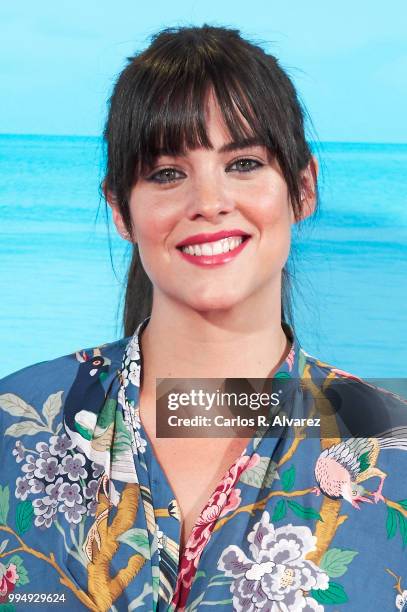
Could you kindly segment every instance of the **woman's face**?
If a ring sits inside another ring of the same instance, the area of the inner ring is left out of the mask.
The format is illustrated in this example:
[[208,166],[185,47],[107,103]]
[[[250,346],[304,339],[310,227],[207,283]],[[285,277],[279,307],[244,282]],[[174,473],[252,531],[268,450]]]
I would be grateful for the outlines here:
[[[144,269],[154,285],[154,301],[164,297],[199,311],[228,309],[250,298],[253,305],[271,291],[280,300],[281,272],[289,254],[291,225],[294,221],[286,183],[277,162],[269,159],[267,148],[255,143],[232,143],[220,111],[214,98],[210,96],[207,109],[207,128],[212,149],[200,148],[188,151],[184,157],[164,155],[158,158],[153,169],[139,179],[131,191],[130,211],[133,228],[133,240],[137,241]],[[117,208],[113,207],[114,220],[121,234],[125,230]],[[241,244],[242,236],[229,240],[226,236],[237,231],[247,236]],[[185,253],[177,245],[181,242],[186,244],[197,243]],[[214,233],[225,232],[219,243]],[[222,254],[212,255],[214,246],[216,252],[222,250]]]

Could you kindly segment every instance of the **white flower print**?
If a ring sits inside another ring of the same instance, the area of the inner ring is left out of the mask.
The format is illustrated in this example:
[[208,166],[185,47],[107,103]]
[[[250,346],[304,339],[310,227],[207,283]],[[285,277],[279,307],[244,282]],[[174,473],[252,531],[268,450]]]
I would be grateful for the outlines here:
[[163,549],[164,547],[164,534],[162,530],[160,530],[157,526],[156,536],[157,534],[157,546],[159,550]]
[[395,603],[396,605],[397,610],[401,611],[399,612],[404,612],[407,608],[407,590],[403,590],[403,592],[402,593],[397,595]]
[[38,458],[35,463],[36,463],[36,468],[34,471],[34,476],[39,479],[44,479],[48,482],[54,482],[55,478],[60,472],[60,466],[56,457],[49,456],[46,458]]
[[44,499],[39,498],[32,501],[35,517],[34,524],[39,527],[45,528],[49,528],[52,524],[55,516],[57,512],[57,501],[47,504],[44,503]]
[[34,494],[41,493],[46,490],[45,489],[45,485],[42,481],[35,478],[30,478],[28,482],[29,482],[30,488],[30,492]]
[[138,335],[138,329],[132,337],[127,346],[125,352],[126,356],[125,365],[127,366],[130,362],[130,360],[139,360],[140,358],[139,348]]
[[47,494],[42,500],[45,505],[57,505],[59,498],[59,492],[61,485],[63,481],[62,477],[59,477],[55,482],[50,484],[45,487],[45,490]]
[[128,371],[127,369],[123,369],[121,372],[122,378],[122,383],[124,387],[128,387],[127,386],[129,383],[128,375]]
[[330,577],[311,561],[305,559],[306,554],[315,549],[316,538],[307,526],[295,526],[289,524],[276,529],[270,521],[269,513],[264,511],[260,520],[254,526],[247,539],[250,543],[251,560],[237,545],[229,545],[222,553],[217,566],[227,576],[235,579],[230,588],[233,595],[233,609],[237,612],[275,612],[282,610],[289,612],[300,610],[323,612],[324,608],[312,597],[304,596],[303,592],[313,589],[328,589]]
[[25,449],[20,440],[17,440],[15,444],[15,448],[13,449],[12,453],[16,458],[16,462],[19,463],[24,460],[24,455]]
[[51,454],[62,458],[67,454],[68,450],[72,448],[73,444],[69,437],[65,433],[59,436],[51,436],[50,441],[49,449]]
[[101,476],[105,469],[103,465],[93,462],[91,463],[92,473],[93,478],[98,478]]
[[36,468],[36,460],[34,456],[32,454],[28,454],[26,457],[26,462],[21,468],[23,472],[27,475],[27,478],[32,478],[34,474],[34,472]]
[[66,506],[70,507],[74,507],[75,504],[80,504],[82,501],[82,497],[80,493],[80,486],[76,483],[70,483],[64,482],[60,488],[58,496],[58,500],[64,502]]
[[75,453],[74,455],[68,455],[62,459],[61,474],[68,474],[68,477],[73,481],[78,481],[80,477],[86,479],[87,473],[84,467],[85,463],[85,456],[79,453]]
[[82,519],[82,515],[87,513],[86,507],[80,504],[75,503],[72,507],[65,504],[62,504],[59,509],[60,511],[64,513],[66,520],[70,523],[76,524],[80,523]]
[[132,449],[134,453],[139,452],[144,453],[147,445],[146,440],[142,438],[139,431],[141,427],[138,406],[136,409],[134,405],[127,400],[125,389],[122,384],[118,392],[118,403],[122,406],[123,412],[123,417],[126,425],[131,436]]
[[25,477],[21,478],[22,477],[17,477],[16,481],[16,485],[15,496],[23,501],[26,500],[27,496],[30,491],[30,485],[28,481]]
[[[21,467],[22,475],[17,477],[15,493],[17,499],[26,500],[32,495],[40,494],[39,498],[31,500],[34,511],[34,524],[41,529],[47,529],[51,527],[59,512],[63,512],[67,521],[74,525],[80,522],[83,514],[96,512],[94,495],[95,496],[97,481],[93,480],[87,481],[87,457],[82,453],[72,451],[73,444],[66,434],[51,436],[48,442],[41,441],[36,444],[36,450],[29,452],[21,445],[16,445],[16,454],[24,450],[26,454],[25,461]],[[100,474],[104,467],[92,462],[93,475]],[[90,499],[89,504],[84,505],[84,496]]]
[[130,363],[129,372],[129,379],[131,383],[135,386],[139,387],[140,385],[140,365],[135,362]]

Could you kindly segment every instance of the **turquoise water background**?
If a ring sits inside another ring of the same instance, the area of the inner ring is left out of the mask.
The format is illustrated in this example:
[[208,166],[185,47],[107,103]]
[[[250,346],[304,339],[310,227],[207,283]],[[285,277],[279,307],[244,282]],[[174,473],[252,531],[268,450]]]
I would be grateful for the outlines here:
[[[122,291],[128,251],[124,242],[116,236],[114,227],[110,222],[114,273],[110,259],[104,204],[100,203],[99,186],[102,176],[102,144],[97,137],[31,136],[0,135],[0,208],[1,230],[0,257],[1,267],[0,376],[34,363],[122,337],[118,307]],[[294,234],[293,240],[298,288],[295,292],[296,332],[303,347],[307,352],[362,377],[406,377],[407,314],[407,145],[321,143],[318,152],[323,171],[319,214]]]

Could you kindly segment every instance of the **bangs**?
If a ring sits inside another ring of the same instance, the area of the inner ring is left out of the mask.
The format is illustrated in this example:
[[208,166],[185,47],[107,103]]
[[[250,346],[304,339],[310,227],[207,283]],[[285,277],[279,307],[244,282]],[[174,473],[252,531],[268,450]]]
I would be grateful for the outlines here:
[[150,171],[159,155],[179,156],[199,147],[212,148],[207,129],[209,95],[213,93],[232,143],[245,145],[249,139],[267,148],[270,158],[276,158],[286,181],[295,212],[299,206],[299,173],[308,163],[311,153],[304,136],[303,113],[292,82],[279,65],[275,57],[267,54],[259,47],[241,39],[236,31],[206,27],[164,31],[155,37],[147,50],[131,58],[117,81],[110,102],[110,110],[104,134],[108,149],[108,170],[106,176],[106,185],[123,205],[123,217],[129,218],[127,207],[129,192],[140,176]]
[[[183,155],[189,150],[201,147],[212,148],[206,127],[208,98],[213,92],[232,142],[244,144],[247,140],[252,139],[265,146],[273,155],[278,147],[273,137],[274,128],[270,124],[274,115],[269,104],[259,93],[259,87],[248,67],[244,70],[242,64],[230,61],[225,55],[217,58],[207,54],[196,54],[194,58],[180,54],[176,62],[172,51],[171,60],[167,62],[162,57],[160,68],[153,60],[147,68],[143,67],[144,74],[139,75],[143,82],[142,95],[137,96],[137,87],[135,94],[138,98],[134,105],[129,134],[133,149],[131,157],[136,163],[132,166],[136,173],[134,180],[151,169],[159,155]],[[259,97],[263,102],[259,105]]]

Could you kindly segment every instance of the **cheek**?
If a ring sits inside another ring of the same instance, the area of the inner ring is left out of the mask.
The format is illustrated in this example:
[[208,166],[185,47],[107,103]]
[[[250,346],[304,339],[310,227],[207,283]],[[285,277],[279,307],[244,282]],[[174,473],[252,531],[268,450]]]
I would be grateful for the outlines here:
[[272,230],[278,227],[282,229],[291,225],[290,207],[287,188],[284,181],[270,183],[266,181],[264,184],[260,184],[247,195],[248,209],[255,224],[262,232]]
[[158,206],[151,202],[142,202],[144,204],[131,207],[131,214],[137,240],[141,247],[144,245],[147,249],[149,244],[156,244],[161,243],[171,231],[175,224],[176,220],[176,215],[174,207],[162,205]]
[[291,243],[291,207],[288,196],[288,191],[285,182],[275,182],[268,184],[262,185],[250,199],[250,219],[253,225],[258,229],[261,248],[260,253],[262,260],[262,267],[265,273],[269,273],[271,269],[276,270],[281,270],[285,264],[289,255]]

